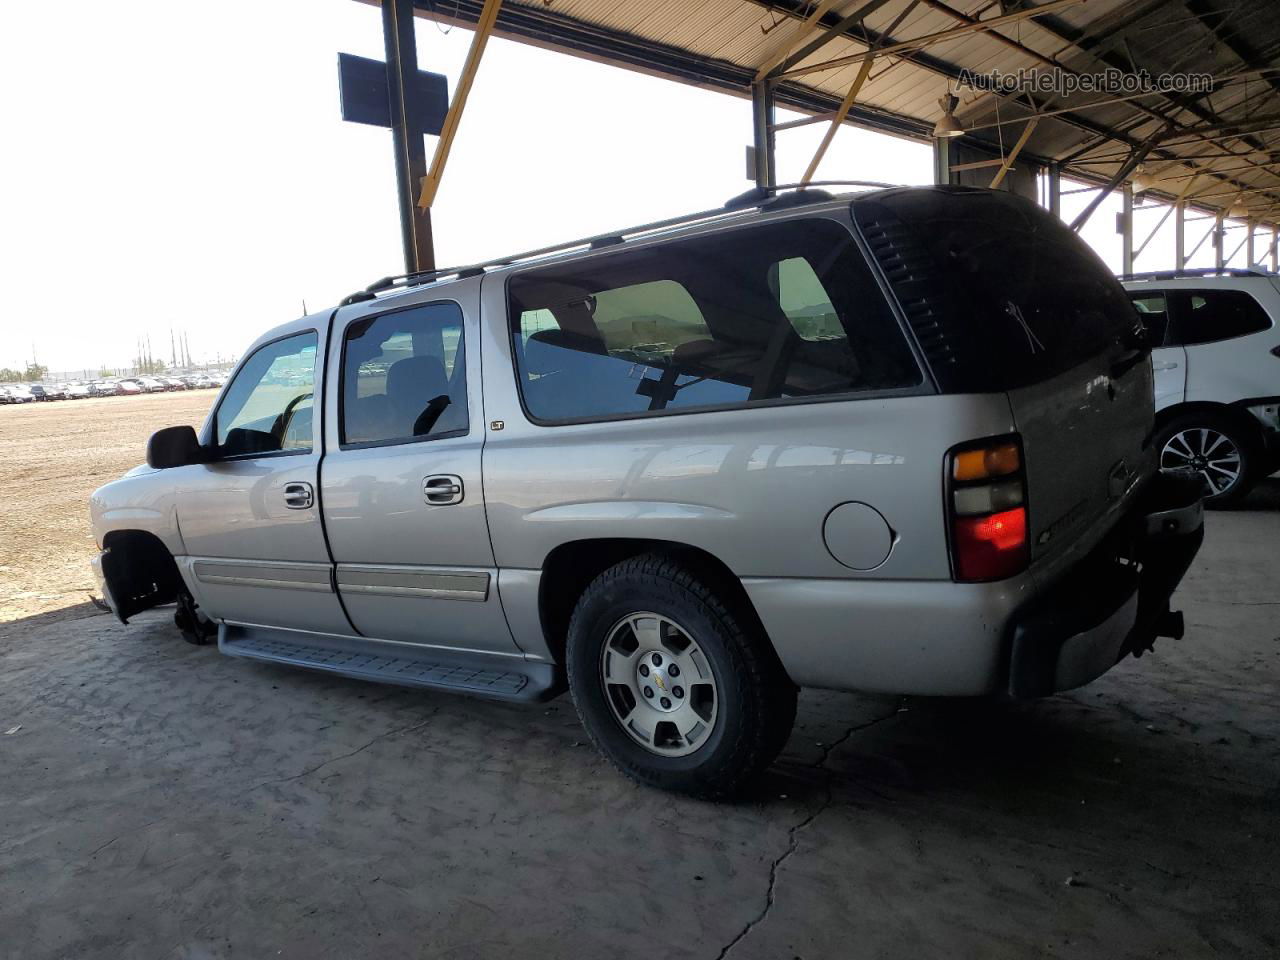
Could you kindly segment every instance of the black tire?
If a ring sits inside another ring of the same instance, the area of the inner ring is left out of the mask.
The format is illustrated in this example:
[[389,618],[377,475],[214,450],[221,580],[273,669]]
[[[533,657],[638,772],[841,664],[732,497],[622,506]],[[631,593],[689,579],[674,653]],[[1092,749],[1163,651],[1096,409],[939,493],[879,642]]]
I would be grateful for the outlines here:
[[[626,560],[601,573],[582,594],[569,623],[566,653],[569,686],[579,717],[596,747],[624,774],[646,785],[709,799],[726,799],[737,795],[776,758],[789,735],[795,718],[797,692],[751,611],[740,608],[727,589],[713,589],[714,577],[699,577],[674,556],[654,553]],[[641,745],[626,731],[610,705],[601,666],[604,647],[612,631],[622,620],[644,610],[674,621],[692,638],[708,662],[715,681],[716,713],[709,732],[693,752],[680,756],[662,756]]]
[[1224,488],[1211,490],[1205,480],[1205,505],[1210,507],[1227,506],[1237,502],[1246,495],[1255,483],[1261,458],[1254,437],[1231,416],[1206,410],[1193,411],[1175,416],[1156,435],[1155,446],[1162,470],[1181,466],[1186,458],[1179,451],[1183,445],[1177,438],[1190,438],[1191,452],[1195,453],[1200,431],[1210,431],[1209,435],[1220,435],[1235,448],[1239,457],[1239,470],[1237,479]]
[[177,606],[174,616],[174,621],[186,641],[194,645],[209,645],[217,640],[217,625],[202,614],[191,595],[184,589],[178,593]]

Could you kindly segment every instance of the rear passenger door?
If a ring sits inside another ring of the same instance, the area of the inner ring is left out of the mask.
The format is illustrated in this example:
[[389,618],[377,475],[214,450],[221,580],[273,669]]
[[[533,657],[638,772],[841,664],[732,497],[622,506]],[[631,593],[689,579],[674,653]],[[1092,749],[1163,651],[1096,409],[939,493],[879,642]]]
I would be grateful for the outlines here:
[[323,515],[336,570],[336,585],[351,622],[365,636],[377,639],[499,653],[518,653],[501,610],[482,494],[481,455],[484,437],[478,350],[474,331],[479,280],[457,284],[457,298],[428,301],[376,313],[355,309],[339,315],[333,334],[326,413],[334,429],[327,432],[322,474]]
[[1154,380],[1155,404],[1157,410],[1182,402],[1185,396],[1187,369],[1185,351],[1180,345],[1176,345],[1170,338],[1170,305],[1168,296],[1165,292],[1147,293],[1132,291],[1130,297],[1142,321],[1153,348],[1151,359]]
[[1264,344],[1261,337],[1251,346],[1245,340],[1272,328],[1272,322],[1265,308],[1245,290],[1203,288],[1173,290],[1169,295],[1171,310],[1171,339],[1183,348],[1186,359],[1187,381],[1186,401],[1231,403],[1247,398],[1275,395],[1280,389],[1275,368],[1275,358],[1268,354],[1269,341]]

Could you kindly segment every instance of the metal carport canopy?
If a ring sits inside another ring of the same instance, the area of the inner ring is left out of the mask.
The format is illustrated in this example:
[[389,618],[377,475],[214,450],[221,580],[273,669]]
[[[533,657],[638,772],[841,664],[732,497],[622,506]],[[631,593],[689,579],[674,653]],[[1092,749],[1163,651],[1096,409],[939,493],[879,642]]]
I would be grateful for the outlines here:
[[[944,111],[941,99],[953,91],[960,99],[954,114],[965,133],[954,141],[969,156],[990,157],[967,165],[969,183],[1017,162],[1101,186],[1123,185],[1140,162],[1152,196],[1209,211],[1219,218],[1244,203],[1254,224],[1274,225],[1280,209],[1280,154],[1271,145],[1280,125],[1280,21],[1273,4],[1246,0],[983,0],[702,0],[504,0],[493,32],[506,38],[757,100],[758,179],[767,180],[771,141],[786,125],[771,125],[773,103],[804,113],[809,121],[832,123],[847,102],[847,123],[928,143]],[[957,86],[963,72],[1016,74],[1020,70],[1094,75],[1109,70],[1211,75],[1212,90],[1193,93],[998,93]],[[445,22],[475,24],[484,5],[480,0],[414,0],[417,15]]]

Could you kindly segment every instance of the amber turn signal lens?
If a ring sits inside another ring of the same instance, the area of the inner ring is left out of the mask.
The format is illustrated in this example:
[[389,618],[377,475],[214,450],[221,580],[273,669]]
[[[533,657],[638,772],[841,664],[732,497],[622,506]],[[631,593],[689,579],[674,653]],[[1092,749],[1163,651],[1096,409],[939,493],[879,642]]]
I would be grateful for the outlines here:
[[968,481],[1006,475],[1016,472],[1021,466],[1019,449],[1016,443],[1009,442],[990,447],[959,452],[954,456],[953,476],[956,481]]

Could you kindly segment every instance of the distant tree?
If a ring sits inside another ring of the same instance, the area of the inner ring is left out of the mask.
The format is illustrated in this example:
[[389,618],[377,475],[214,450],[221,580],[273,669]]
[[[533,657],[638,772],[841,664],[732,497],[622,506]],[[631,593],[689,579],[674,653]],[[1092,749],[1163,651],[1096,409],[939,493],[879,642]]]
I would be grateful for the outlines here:
[[44,365],[33,362],[29,362],[26,367],[25,374],[23,379],[30,381],[38,381],[44,379],[48,372],[48,367]]
[[18,381],[23,379],[22,372],[7,367],[5,368],[0,368],[0,382]]

